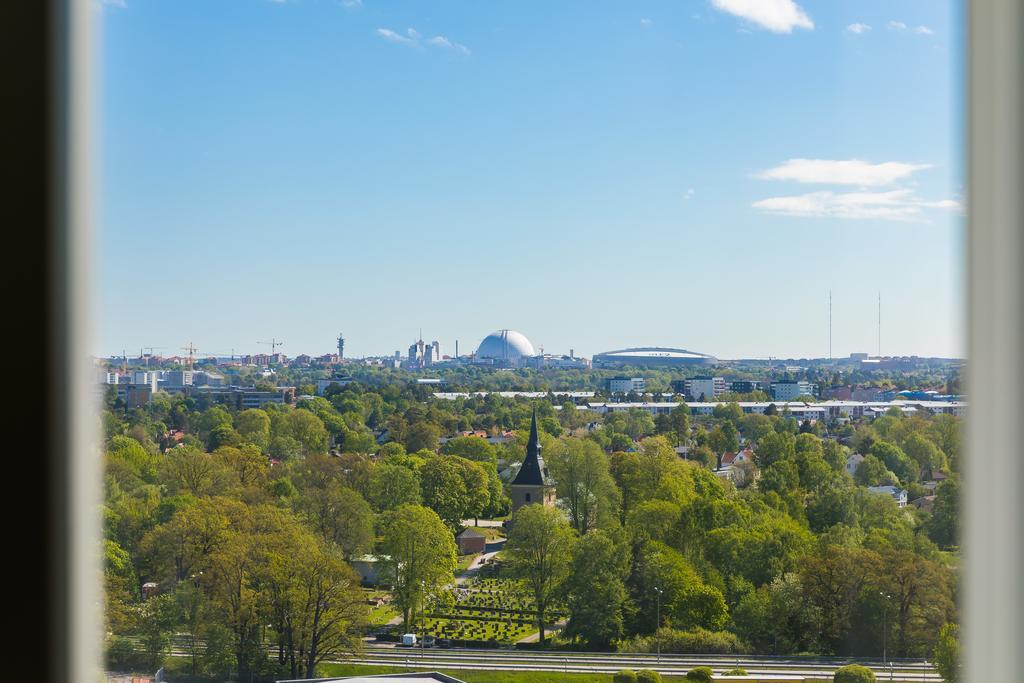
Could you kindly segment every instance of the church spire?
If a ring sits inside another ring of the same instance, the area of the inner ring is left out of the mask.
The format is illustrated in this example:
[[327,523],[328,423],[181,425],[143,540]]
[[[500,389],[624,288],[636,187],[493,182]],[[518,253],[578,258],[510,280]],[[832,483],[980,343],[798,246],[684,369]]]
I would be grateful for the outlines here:
[[536,410],[534,410],[531,423],[531,429],[524,461],[511,485],[523,485],[542,486],[546,484],[546,477],[543,469],[543,461],[540,453],[541,449],[537,421]]

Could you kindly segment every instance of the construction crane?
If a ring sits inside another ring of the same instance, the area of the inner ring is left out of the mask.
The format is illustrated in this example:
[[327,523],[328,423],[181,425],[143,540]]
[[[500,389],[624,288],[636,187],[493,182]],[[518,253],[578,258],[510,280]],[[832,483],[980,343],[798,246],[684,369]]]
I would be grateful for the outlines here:
[[284,342],[278,342],[275,337],[270,342],[260,341],[257,342],[258,344],[270,346],[271,348],[271,355],[276,354],[276,348],[282,346]]
[[190,370],[193,368],[194,360],[194,355],[198,350],[191,341],[187,346],[181,348],[181,350],[188,352],[188,366]]
[[[167,348],[162,346],[149,346],[147,347],[140,347],[140,359],[144,359],[147,367],[149,366],[151,358],[153,357],[153,352],[157,349],[162,349]],[[148,350],[149,354],[143,354],[144,350]]]

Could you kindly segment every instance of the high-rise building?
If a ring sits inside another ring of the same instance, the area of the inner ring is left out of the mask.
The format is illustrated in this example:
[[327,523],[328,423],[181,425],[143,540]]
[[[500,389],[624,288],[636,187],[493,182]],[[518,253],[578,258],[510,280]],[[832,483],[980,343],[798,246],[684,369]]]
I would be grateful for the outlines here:
[[687,379],[684,383],[685,394],[690,401],[711,401],[722,394],[726,392],[726,383],[723,377],[717,377],[704,376]]

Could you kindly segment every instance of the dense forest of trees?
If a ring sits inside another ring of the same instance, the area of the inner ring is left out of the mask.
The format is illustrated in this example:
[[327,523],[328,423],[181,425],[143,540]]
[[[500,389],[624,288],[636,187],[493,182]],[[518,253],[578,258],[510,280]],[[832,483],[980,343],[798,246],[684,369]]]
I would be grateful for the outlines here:
[[[560,642],[591,648],[652,649],[698,651],[878,655],[885,637],[892,656],[929,657],[945,624],[957,622],[956,554],[961,447],[958,419],[947,416],[902,416],[898,410],[863,425],[800,424],[786,414],[744,415],[735,404],[723,404],[708,418],[696,418],[683,407],[655,419],[641,410],[602,416],[573,406],[497,397],[437,401],[415,383],[353,383],[327,396],[239,411],[158,393],[147,407],[125,412],[111,398],[104,414],[106,475],[104,510],[107,645],[110,661],[158,664],[174,645],[187,653],[192,674],[313,676],[320,662],[358,647],[368,613],[348,561],[369,551],[387,555],[396,606],[413,623],[427,600],[442,600],[456,565],[453,535],[467,518],[502,516],[510,511],[503,468],[521,461],[531,412],[537,410],[545,459],[558,484],[558,511],[528,505],[515,518],[506,555],[507,569],[535,590],[538,605],[558,599],[570,614]],[[712,472],[722,454],[752,446],[755,461],[738,468],[735,484]],[[911,499],[935,494],[930,512],[867,491],[866,486],[893,483],[909,491]],[[460,431],[517,432],[513,439],[498,445]],[[852,478],[845,470],[852,451],[865,456]],[[933,493],[931,481],[939,472],[946,476]]]

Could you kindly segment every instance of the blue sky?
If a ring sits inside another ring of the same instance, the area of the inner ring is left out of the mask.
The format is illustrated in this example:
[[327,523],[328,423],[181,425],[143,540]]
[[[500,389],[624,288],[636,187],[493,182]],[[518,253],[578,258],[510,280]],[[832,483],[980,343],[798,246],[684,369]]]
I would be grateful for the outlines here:
[[101,354],[161,345],[169,354],[191,341],[204,353],[259,352],[257,341],[277,337],[288,354],[329,352],[341,330],[350,356],[383,354],[406,348],[418,335],[467,352],[494,328],[517,328],[546,352],[584,354],[642,344],[683,347],[723,357],[823,357],[828,353],[827,298],[833,292],[833,355],[876,350],[877,295],[883,296],[883,354],[961,355],[963,351],[962,17],[959,3],[938,1],[682,0],[659,2],[390,2],[342,0],[93,0],[100,35],[98,116],[99,216],[97,324]]

